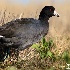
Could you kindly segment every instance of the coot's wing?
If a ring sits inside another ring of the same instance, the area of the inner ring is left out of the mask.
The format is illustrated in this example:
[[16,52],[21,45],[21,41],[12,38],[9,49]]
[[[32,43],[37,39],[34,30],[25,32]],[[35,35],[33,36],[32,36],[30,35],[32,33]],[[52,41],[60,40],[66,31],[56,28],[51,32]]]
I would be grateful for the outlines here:
[[2,35],[8,38],[11,37],[13,37],[15,32],[16,32],[16,29],[17,31],[20,27],[21,29],[22,24],[27,24],[33,22],[30,20],[34,20],[32,18],[28,19],[30,18],[20,18],[22,19],[17,19],[13,21],[7,23],[1,26],[0,27],[0,35]]
[[12,37],[12,35],[14,31],[12,28],[8,27],[8,29],[5,25],[5,27],[1,26],[0,29],[0,35],[7,37]]
[[9,38],[1,37],[0,38],[0,47],[11,47],[18,48],[18,47],[20,44],[19,39],[16,37]]

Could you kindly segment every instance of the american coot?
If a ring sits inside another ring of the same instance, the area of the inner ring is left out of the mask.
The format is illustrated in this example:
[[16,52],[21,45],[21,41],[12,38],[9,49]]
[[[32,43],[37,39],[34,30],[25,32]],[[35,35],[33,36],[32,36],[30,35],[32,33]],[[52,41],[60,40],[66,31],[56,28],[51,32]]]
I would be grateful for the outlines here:
[[0,27],[0,53],[1,51],[0,55],[1,59],[0,60],[7,54],[5,53],[9,54],[10,52],[9,53],[9,48],[14,48],[20,50],[22,50],[26,48],[34,43],[39,42],[41,38],[45,36],[48,32],[49,28],[49,24],[48,21],[50,17],[55,16],[59,17],[59,14],[56,12],[54,7],[52,6],[45,6],[40,13],[39,18],[38,20],[37,20],[33,18],[25,18],[17,19],[13,21],[7,23],[1,26]]

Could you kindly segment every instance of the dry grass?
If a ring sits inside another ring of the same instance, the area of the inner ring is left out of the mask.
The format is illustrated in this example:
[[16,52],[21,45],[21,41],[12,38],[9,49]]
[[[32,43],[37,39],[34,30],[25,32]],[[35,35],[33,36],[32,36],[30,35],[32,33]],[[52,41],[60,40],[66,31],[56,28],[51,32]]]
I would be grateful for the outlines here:
[[[69,51],[70,47],[70,35],[69,37],[70,33],[70,20],[69,22],[70,18],[69,19],[70,15],[70,6],[69,8],[70,4],[67,2],[66,2],[62,4],[56,4],[49,2],[48,4],[46,1],[40,4],[30,4],[27,6],[12,5],[8,4],[0,4],[0,25],[2,25],[14,19],[20,18],[19,17],[22,12],[22,16],[23,18],[25,17],[32,18],[32,17],[37,19],[40,11],[41,11],[41,7],[42,8],[46,5],[54,5],[57,11],[59,12],[60,16],[59,18],[55,17],[53,17],[49,20],[50,26],[48,35],[46,37],[47,40],[50,38],[53,40],[56,45],[56,48],[53,48],[52,51],[53,52],[57,55],[57,54],[61,55],[64,51],[68,49]],[[48,66],[49,69],[49,64],[51,67],[53,65],[57,65],[55,66],[58,67],[58,66],[60,63],[60,61],[54,62],[56,63],[49,62],[51,60],[45,60],[45,61],[40,59],[39,54],[36,53],[34,49],[30,48],[25,49],[24,51],[20,51],[19,57],[20,56],[21,58],[20,59],[27,61],[23,63],[25,64],[20,64],[23,65],[23,66],[22,70],[25,69],[23,70],[28,70],[26,69],[33,70],[46,70],[46,68]],[[48,65],[46,67],[46,64],[48,64]],[[28,67],[32,68],[33,69],[29,69],[30,68]],[[22,66],[19,68],[21,69]],[[59,68],[55,68],[57,69]],[[1,70],[2,68],[0,69]],[[52,65],[51,64],[52,63]]]

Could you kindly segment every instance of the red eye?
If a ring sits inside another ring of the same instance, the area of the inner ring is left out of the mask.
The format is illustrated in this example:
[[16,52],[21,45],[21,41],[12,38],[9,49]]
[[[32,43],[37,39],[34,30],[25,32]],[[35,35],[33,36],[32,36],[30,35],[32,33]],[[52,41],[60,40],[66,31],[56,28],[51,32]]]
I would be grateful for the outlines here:
[[51,8],[50,11],[52,11]]

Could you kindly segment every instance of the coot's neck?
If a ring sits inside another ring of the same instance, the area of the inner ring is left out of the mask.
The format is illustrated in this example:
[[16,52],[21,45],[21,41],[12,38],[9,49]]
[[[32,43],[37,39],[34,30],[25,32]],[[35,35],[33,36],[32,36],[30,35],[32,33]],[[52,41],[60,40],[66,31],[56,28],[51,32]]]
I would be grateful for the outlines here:
[[49,17],[47,16],[43,16],[45,15],[41,16],[43,15],[39,15],[39,20],[45,22],[47,21],[48,23]]
[[39,17],[39,20],[43,22],[48,22],[49,18],[49,17],[46,16],[45,18],[43,17]]

